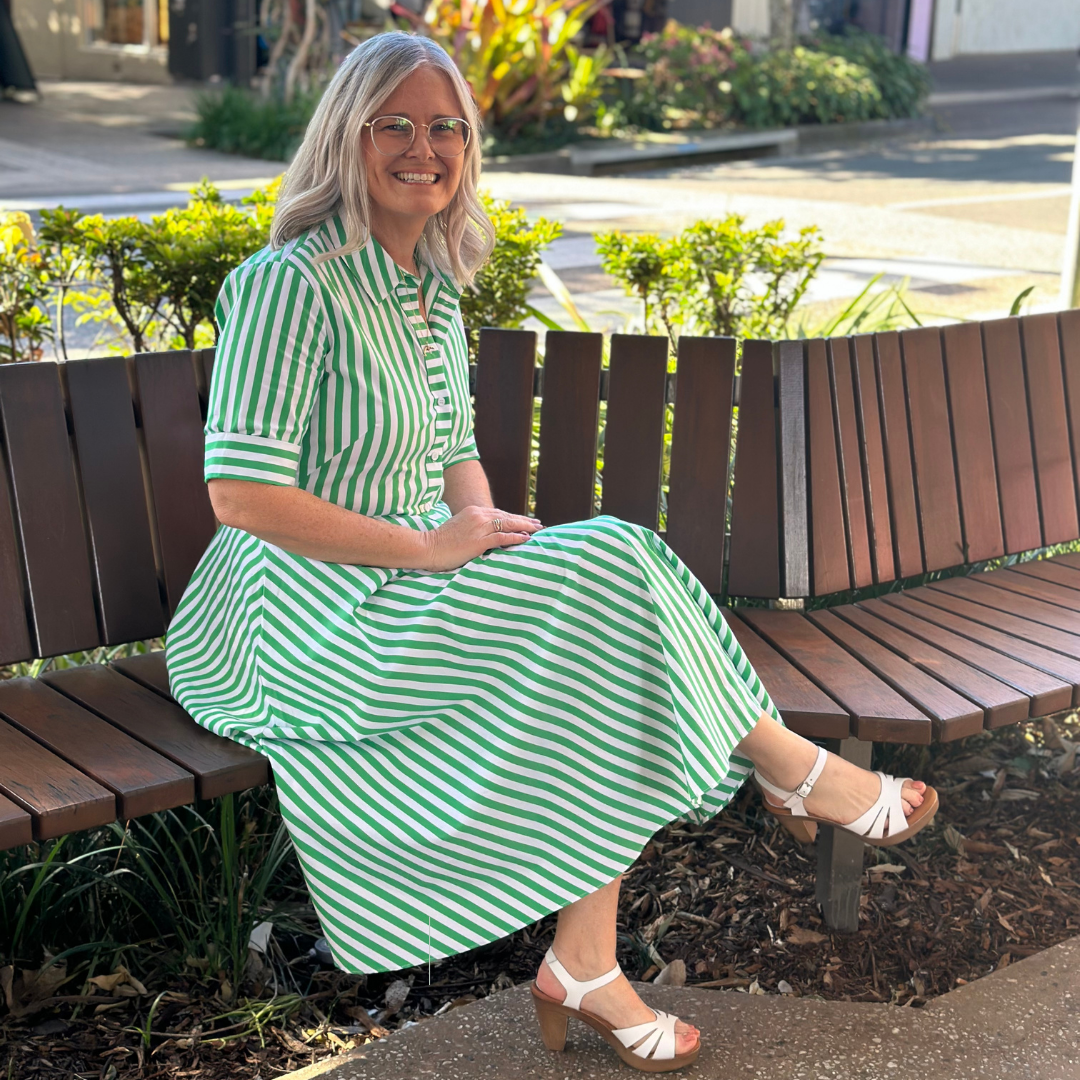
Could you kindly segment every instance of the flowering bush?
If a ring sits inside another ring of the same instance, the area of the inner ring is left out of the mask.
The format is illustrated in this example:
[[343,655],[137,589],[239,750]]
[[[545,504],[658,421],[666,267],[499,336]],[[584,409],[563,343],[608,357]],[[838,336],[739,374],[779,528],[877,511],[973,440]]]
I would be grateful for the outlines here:
[[52,325],[47,310],[48,285],[45,278],[42,255],[35,245],[34,231],[28,215],[19,212],[0,215],[0,362],[35,360],[41,357],[43,343],[52,337]]

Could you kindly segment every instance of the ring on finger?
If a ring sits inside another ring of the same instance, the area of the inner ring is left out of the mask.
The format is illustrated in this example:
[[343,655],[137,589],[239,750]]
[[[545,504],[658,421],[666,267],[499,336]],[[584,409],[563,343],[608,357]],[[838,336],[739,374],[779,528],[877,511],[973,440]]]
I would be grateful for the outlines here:
[[491,521],[491,524],[495,532],[501,532],[503,528],[503,523],[500,518],[496,518]]

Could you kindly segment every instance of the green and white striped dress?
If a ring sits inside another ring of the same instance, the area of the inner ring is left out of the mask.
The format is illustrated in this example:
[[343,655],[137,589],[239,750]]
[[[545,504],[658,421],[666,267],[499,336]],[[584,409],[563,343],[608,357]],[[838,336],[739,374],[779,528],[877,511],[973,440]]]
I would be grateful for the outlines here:
[[[744,781],[750,764],[732,751],[764,711],[778,715],[714,603],[674,553],[651,531],[607,516],[543,530],[522,546],[489,552],[454,572],[428,573],[337,564],[301,557],[233,528],[220,527],[191,581],[168,633],[167,656],[174,695],[203,726],[263,751],[272,763],[283,812],[334,957],[344,969],[368,972],[397,969],[468,950],[503,936],[601,887],[630,865],[655,830],[681,816],[704,821],[723,807]],[[451,517],[443,498],[443,469],[478,456],[472,434],[466,347],[456,287],[428,268],[422,284],[431,329],[419,314],[418,281],[397,267],[374,239],[357,253],[316,264],[313,257],[345,240],[336,218],[277,251],[260,251],[229,276],[219,300],[220,339],[206,430],[205,475],[297,486],[349,509],[417,529],[432,529]]]

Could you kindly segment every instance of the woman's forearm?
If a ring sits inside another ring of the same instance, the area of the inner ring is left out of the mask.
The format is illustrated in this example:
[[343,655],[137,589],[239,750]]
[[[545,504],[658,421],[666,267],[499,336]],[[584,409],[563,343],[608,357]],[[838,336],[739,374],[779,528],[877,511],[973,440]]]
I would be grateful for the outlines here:
[[431,554],[430,534],[355,513],[298,488],[231,479],[211,479],[208,484],[211,501],[219,522],[245,531],[294,554],[328,562],[403,569],[421,569],[429,565]]
[[444,500],[454,515],[468,506],[494,507],[487,478],[480,461],[474,459],[458,463],[444,470]]

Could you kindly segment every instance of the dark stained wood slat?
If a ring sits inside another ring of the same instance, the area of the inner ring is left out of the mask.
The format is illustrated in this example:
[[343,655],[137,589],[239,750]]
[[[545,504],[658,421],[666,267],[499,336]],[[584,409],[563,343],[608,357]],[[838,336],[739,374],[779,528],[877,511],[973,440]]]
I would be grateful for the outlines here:
[[111,662],[111,666],[126,676],[156,692],[171,701],[173,700],[165,659],[166,655],[162,649],[152,652],[116,659]]
[[855,385],[856,416],[863,455],[867,516],[871,557],[875,582],[879,583],[894,580],[896,573],[880,405],[878,392],[875,343],[872,335],[858,335],[851,339]]
[[34,838],[40,840],[52,839],[64,834],[110,823],[116,819],[116,798],[112,793],[25,734],[6,722],[0,721],[0,793],[30,813],[33,820]]
[[1011,568],[1018,573],[1027,575],[1037,579],[1053,583],[1068,589],[1080,590],[1080,571],[1066,565],[1057,564],[1054,559],[1046,559],[1017,563]]
[[986,370],[1005,547],[1007,552],[1013,553],[1040,547],[1042,542],[1028,411],[1018,320],[1012,318],[985,322],[982,327]]
[[35,651],[27,618],[27,606],[23,588],[23,573],[21,552],[16,532],[13,501],[10,493],[5,451],[0,444],[0,610],[5,614],[0,620],[0,664],[9,664],[33,658]]
[[1004,539],[1002,531],[981,335],[978,323],[963,323],[945,327],[942,333],[964,539],[964,562],[976,562],[998,557],[1004,553]]
[[[949,659],[933,650],[919,648],[913,640],[848,604],[837,608],[810,612],[807,617],[873,672],[935,721],[934,736],[936,740],[945,741],[968,736],[982,730],[985,726],[984,701],[979,708],[953,689]],[[998,684],[999,691],[1013,694],[1019,708],[1017,719],[1026,719],[1028,701]]]
[[900,579],[923,573],[923,559],[914,481],[909,425],[900,340],[898,334],[890,332],[875,335],[878,386],[881,401],[883,438],[893,533],[897,558],[897,574]]
[[914,617],[905,610],[879,599],[859,603],[862,608],[936,647],[968,665],[1012,687],[1030,699],[1031,716],[1041,716],[1070,706],[1074,690],[1071,685],[943,628]]
[[852,588],[844,511],[841,496],[841,477],[827,346],[824,340],[807,341],[806,374],[811,571],[812,595],[823,595]]
[[735,362],[735,340],[730,338],[696,338],[684,336],[679,340],[675,406],[672,433],[666,540],[710,594],[722,592],[731,441],[731,427]]
[[603,335],[568,332],[549,332],[546,338],[540,426],[540,444],[542,448],[538,464],[536,487],[536,515],[546,526],[587,519],[593,515],[599,406],[599,392]]
[[1029,574],[1021,573],[1012,569],[994,571],[986,575],[987,583],[996,588],[1056,605],[1072,613],[1080,612],[1080,595],[1073,589],[1047,581]]
[[91,583],[91,569],[57,366],[53,361],[4,365],[0,369],[0,411],[24,560],[37,656],[51,656],[96,647],[100,641]]
[[196,381],[200,403],[200,410],[204,420],[207,414],[212,375],[216,351],[213,347],[197,350],[193,350],[191,355],[195,371]]
[[852,366],[851,343],[846,337],[828,341],[832,396],[838,440],[837,449],[851,577],[853,586],[860,589],[874,582],[867,512],[866,489],[856,407]]
[[269,776],[269,765],[264,757],[239,744],[211,733],[200,726],[179,706],[165,700],[157,693],[105,666],[89,665],[50,673],[44,677],[52,687],[115,725],[194,775],[199,798],[210,798],[265,783]]
[[875,675],[800,613],[748,608],[739,612],[745,622],[853,716],[852,733],[863,740],[925,744],[932,740],[934,722]]
[[923,603],[960,617],[968,622],[998,629],[1019,639],[1033,643],[1076,660],[1080,660],[1080,633],[1070,633],[1009,612],[986,607],[959,596],[927,588],[917,588],[903,594]]
[[1020,321],[1035,460],[1037,487],[1042,518],[1043,542],[1048,545],[1075,539],[1080,535],[1068,421],[1066,412],[1061,350],[1059,344],[1056,314],[1048,313],[1023,317]]
[[0,795],[0,850],[7,850],[14,847],[29,843],[33,840],[33,826],[31,816],[24,809],[5,797]]
[[1080,499],[1080,307],[1060,312],[1058,316],[1067,411],[1069,421],[1073,458],[1073,473],[1077,480],[1077,494]]
[[773,345],[773,365],[776,381],[778,412],[782,580],[783,595],[790,597],[806,597],[811,591],[809,556],[810,551],[807,482],[807,459],[805,360],[805,344],[798,341],[780,341]]
[[126,819],[192,802],[196,796],[192,775],[56,691],[40,679],[18,678],[0,683],[0,712],[8,721],[116,795],[119,818]]
[[919,516],[926,570],[936,570],[964,563],[964,552],[953,458],[951,431],[939,328],[926,327],[904,332],[901,337],[905,371]]
[[475,392],[475,435],[483,466],[489,482],[495,506],[511,514],[525,514],[527,509],[534,402],[534,381],[536,365],[536,333],[528,331],[485,328],[481,330]]
[[979,574],[970,576],[946,579],[930,584],[926,588],[961,597],[994,610],[1008,612],[1054,628],[1080,635],[1080,615],[1041,599],[992,586],[986,582],[994,574]]
[[658,527],[666,403],[665,399],[668,343],[665,337],[615,334],[611,339],[609,387],[605,427],[601,509],[604,513],[654,530]]
[[926,622],[935,624],[1039,670],[1073,686],[1073,705],[1080,701],[1080,661],[1043,647],[1019,636],[948,611],[903,593],[886,595],[880,600],[893,605]]
[[776,415],[771,343],[762,341],[745,341],[743,345],[738,426],[735,455],[728,579],[728,594],[734,596],[776,598],[780,597],[780,534]]
[[1053,556],[1051,561],[1055,563],[1067,566],[1071,568],[1080,570],[1080,553],[1076,552],[1068,552]]
[[139,416],[153,493],[152,510],[162,565],[168,611],[173,613],[198,562],[214,534],[217,525],[203,478],[204,437],[196,383],[190,354],[182,349],[173,352],[141,354],[129,359],[136,387]]
[[808,738],[845,738],[850,735],[851,719],[847,711],[829,698],[800,671],[769,645],[731,610],[726,608],[724,615],[743,651],[788,727]]
[[160,636],[165,629],[131,395],[125,360],[119,356],[67,362],[62,369],[67,391],[83,493],[83,504],[91,541],[91,553],[105,644],[116,644]]

